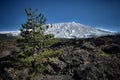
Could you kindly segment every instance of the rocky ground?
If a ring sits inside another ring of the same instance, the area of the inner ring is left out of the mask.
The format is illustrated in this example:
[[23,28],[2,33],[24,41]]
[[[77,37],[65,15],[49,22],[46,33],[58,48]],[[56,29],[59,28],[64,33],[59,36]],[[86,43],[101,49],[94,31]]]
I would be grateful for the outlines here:
[[[112,36],[106,36],[97,38],[81,39],[58,39],[58,42],[50,47],[50,48],[54,49],[59,48],[63,48],[63,52],[61,56],[57,58],[55,58],[55,61],[50,63],[49,64],[49,71],[53,71],[57,73],[57,74],[52,75],[48,74],[43,75],[37,74],[33,77],[30,79],[35,80],[120,80],[120,35],[114,35]],[[5,61],[9,59],[10,54],[5,55],[7,49],[4,49],[0,55],[2,55],[0,58],[0,80],[29,80],[29,69],[25,68],[23,69],[15,70],[7,64],[4,64]]]

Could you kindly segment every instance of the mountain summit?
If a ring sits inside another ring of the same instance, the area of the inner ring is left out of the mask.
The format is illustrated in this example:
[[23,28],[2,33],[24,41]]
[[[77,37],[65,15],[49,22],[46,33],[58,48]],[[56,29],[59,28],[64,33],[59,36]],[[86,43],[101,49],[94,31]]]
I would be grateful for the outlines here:
[[97,29],[90,27],[84,25],[79,23],[73,22],[68,22],[66,23],[61,23],[49,24],[46,26],[50,27],[44,32],[47,34],[54,34],[56,38],[84,38],[97,37],[107,35],[113,34],[110,32],[106,31],[98,29]]

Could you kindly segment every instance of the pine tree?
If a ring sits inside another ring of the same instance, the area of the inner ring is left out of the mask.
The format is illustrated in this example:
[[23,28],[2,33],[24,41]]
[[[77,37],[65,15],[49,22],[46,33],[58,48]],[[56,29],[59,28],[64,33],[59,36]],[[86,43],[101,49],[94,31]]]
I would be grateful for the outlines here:
[[56,42],[56,38],[55,40],[54,35],[50,34],[44,34],[44,31],[49,27],[45,27],[45,25],[46,19],[44,15],[40,13],[38,16],[35,14],[37,10],[33,11],[32,11],[31,7],[30,9],[25,9],[25,11],[28,17],[28,19],[26,23],[22,24],[21,34],[19,35],[21,35],[17,41],[18,45],[21,49],[21,51],[15,55],[13,59],[12,64],[15,63],[16,66],[19,67],[29,67],[33,68],[39,72],[43,73],[47,68],[45,63],[52,61],[54,61],[54,58],[60,56],[62,52],[62,49],[54,50],[50,49],[50,46]]
[[21,38],[17,40],[19,41],[18,42],[24,53],[27,53],[29,55],[35,54],[39,54],[42,50],[43,49],[54,43],[55,43],[56,40],[55,39],[53,35],[51,34],[49,34],[45,35],[44,32],[47,27],[43,26],[45,27],[42,26],[46,24],[45,23],[46,19],[44,15],[40,13],[37,17],[35,14],[35,12],[38,10],[32,11],[31,7],[29,10],[25,9],[25,11],[28,17],[28,21],[26,23],[22,24],[21,34]]

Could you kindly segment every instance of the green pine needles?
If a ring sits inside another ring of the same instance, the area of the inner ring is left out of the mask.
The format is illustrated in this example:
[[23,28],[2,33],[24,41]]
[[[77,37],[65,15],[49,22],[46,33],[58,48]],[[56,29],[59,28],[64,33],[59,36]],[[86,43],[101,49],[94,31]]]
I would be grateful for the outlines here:
[[50,46],[55,43],[56,43],[56,38],[55,40],[54,35],[50,34],[44,34],[44,31],[49,28],[46,26],[47,27],[43,26],[45,27],[42,26],[45,25],[46,19],[44,15],[40,13],[38,16],[35,14],[37,11],[38,10],[32,11],[31,7],[30,9],[25,9],[25,11],[28,17],[28,19],[26,23],[22,24],[21,34],[19,35],[21,35],[17,41],[18,45],[21,49],[20,53],[19,53],[15,56],[14,61],[15,65],[19,67],[29,67],[36,71],[41,72],[39,73],[44,73],[47,69],[47,64],[52,61],[54,61],[53,59],[60,56],[62,52],[62,49],[54,50],[50,49]]
[[[27,55],[37,54],[41,53],[42,49],[43,49],[55,43],[56,41],[54,37],[54,35],[50,34],[45,35],[44,33],[45,29],[43,26],[44,24],[45,26],[45,23],[46,19],[44,15],[40,13],[37,17],[34,13],[38,10],[32,11],[31,7],[29,10],[25,9],[25,11],[28,17],[28,21],[26,23],[22,24],[21,34],[21,38],[19,39],[18,40],[18,44],[19,42],[21,49],[22,47],[23,52],[29,54]],[[47,27],[46,28],[47,30]]]

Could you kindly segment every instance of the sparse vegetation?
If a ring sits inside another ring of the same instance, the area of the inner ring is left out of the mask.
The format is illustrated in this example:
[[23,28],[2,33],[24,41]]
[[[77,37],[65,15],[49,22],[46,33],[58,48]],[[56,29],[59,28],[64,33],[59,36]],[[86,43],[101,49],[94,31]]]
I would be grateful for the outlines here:
[[101,50],[98,50],[97,55],[99,56],[106,57],[110,57],[110,55],[106,53]]

